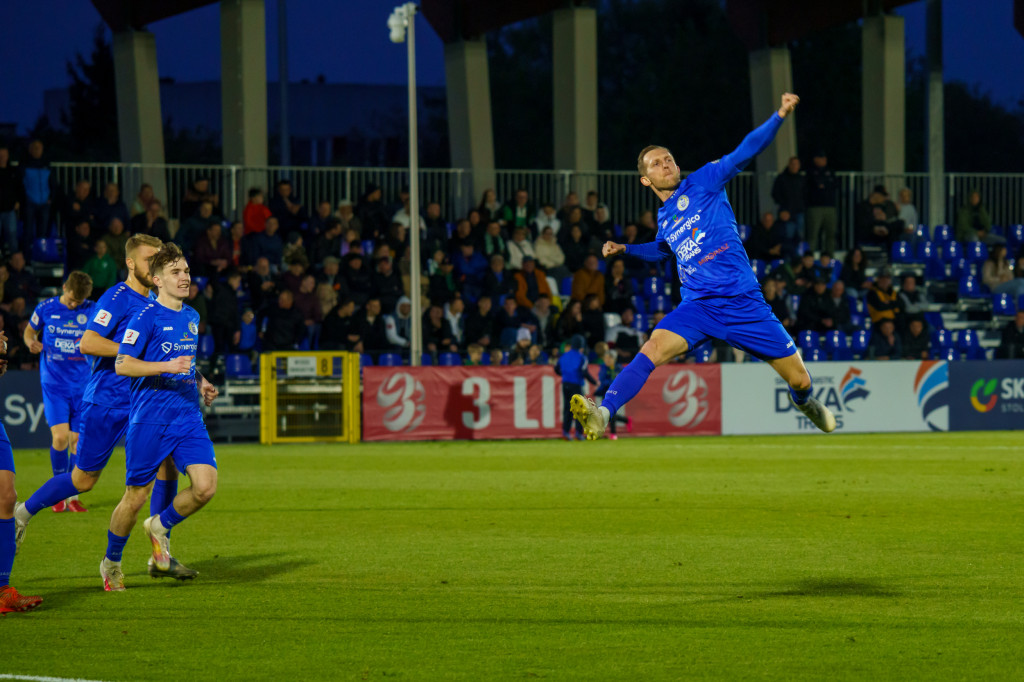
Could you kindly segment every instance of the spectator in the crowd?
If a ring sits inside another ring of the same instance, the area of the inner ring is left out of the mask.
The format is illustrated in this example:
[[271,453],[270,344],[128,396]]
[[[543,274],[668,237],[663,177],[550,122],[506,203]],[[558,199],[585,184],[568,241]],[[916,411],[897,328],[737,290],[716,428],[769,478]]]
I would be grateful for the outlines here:
[[562,340],[566,340],[576,334],[583,335],[585,331],[583,323],[583,310],[582,301],[578,300],[571,300],[567,305],[559,317],[556,327],[557,331],[557,339]]
[[186,192],[182,202],[180,217],[182,220],[186,220],[194,215],[199,209],[203,202],[209,202],[215,210],[219,205],[219,196],[210,192],[210,186],[209,179],[205,177],[200,177],[195,180]]
[[384,315],[385,333],[388,342],[396,349],[406,349],[410,347],[412,337],[411,312],[412,308],[410,299],[403,295],[398,300],[393,314]]
[[109,228],[111,223],[115,218],[121,221],[122,226],[127,227],[131,218],[128,214],[128,208],[121,199],[121,189],[116,182],[107,182],[103,187],[103,199],[96,204],[95,224],[100,233]]
[[967,202],[959,208],[956,215],[955,234],[956,241],[967,242],[982,241],[988,244],[1006,243],[1001,237],[990,233],[992,224],[990,216],[986,208],[982,203],[980,191],[974,189],[969,193]]
[[557,219],[561,221],[564,224],[568,219],[573,210],[580,208],[580,203],[576,192],[569,192],[566,196],[561,207],[559,209],[556,214]]
[[883,268],[879,273],[867,296],[867,304],[872,323],[876,325],[883,319],[889,319],[895,321],[896,317],[900,310],[899,296],[892,285],[892,272],[887,268]]
[[873,327],[868,349],[868,358],[876,360],[891,360],[903,357],[902,345],[900,339],[895,332],[895,321],[890,318],[885,318]]
[[436,251],[435,259],[430,262],[437,264],[435,270],[429,275],[427,295],[432,304],[443,305],[455,298],[457,290],[456,281],[453,271],[453,265],[451,259],[441,251]]
[[515,342],[509,352],[510,360],[509,364],[519,366],[531,364],[530,351],[532,345],[532,336],[529,330],[521,327],[516,333]]
[[315,294],[318,301],[322,316],[326,316],[333,308],[337,303],[339,299],[339,294],[332,286],[314,279],[316,283]]
[[903,358],[909,360],[928,360],[930,353],[930,341],[923,318],[919,313],[908,317],[907,329],[902,336],[901,342]]
[[229,264],[235,268],[241,270],[246,270],[253,264],[253,255],[250,249],[251,241],[247,242],[244,235],[244,227],[241,221],[232,222],[228,235],[224,238],[227,245],[227,251],[230,255]]
[[552,309],[550,295],[541,294],[534,303],[532,310],[533,316],[538,320],[537,329],[537,341],[542,347],[546,348],[553,347],[557,339],[556,329],[558,317],[558,312]]
[[523,259],[521,271],[515,273],[514,278],[516,284],[515,297],[517,304],[522,307],[532,308],[541,295],[550,297],[552,293],[544,271],[536,267],[535,258],[528,256]]
[[1019,359],[1024,358],[1024,310],[1018,310],[1015,315],[1015,318],[1004,327],[1002,331],[1000,343],[996,351],[995,356],[1000,359]]
[[491,221],[487,225],[482,244],[482,255],[490,260],[496,254],[500,255],[507,260],[508,254],[507,244],[502,232],[502,228],[498,221]]
[[393,223],[390,228],[387,239],[384,244],[378,244],[376,249],[385,248],[388,255],[398,261],[403,261],[408,250],[410,244],[407,227],[400,223]]
[[855,247],[847,252],[841,272],[840,277],[845,284],[848,294],[862,299],[870,289],[874,282],[866,276],[867,261],[861,248]]
[[477,240],[472,234],[472,229],[469,220],[464,219],[457,222],[454,233],[448,240],[446,247],[447,252],[454,257],[459,253],[461,248],[465,244],[473,245],[475,249],[478,244]]
[[903,275],[899,293],[900,315],[898,327],[901,331],[905,330],[909,316],[923,314],[927,309],[928,301],[924,291],[918,287],[915,273],[909,272]]
[[469,344],[467,347],[467,356],[464,362],[464,366],[481,366],[484,351],[483,347],[478,344]]
[[81,267],[82,271],[89,275],[93,282],[93,296],[97,297],[118,281],[118,265],[108,252],[107,242],[100,240],[94,243],[94,255]]
[[501,212],[500,220],[502,225],[510,231],[516,227],[528,227],[530,222],[536,214],[536,207],[529,202],[529,195],[526,189],[520,188],[515,193],[514,199],[504,206]]
[[828,252],[823,252],[820,256],[818,261],[814,264],[813,271],[815,277],[825,277],[828,281],[830,287],[834,281],[838,279],[837,273],[834,267],[834,260],[832,254]]
[[762,291],[766,302],[770,307],[772,312],[783,325],[786,330],[791,333],[795,330],[794,323],[793,314],[786,299],[779,292],[780,286],[784,288],[784,283],[780,275],[773,275],[772,277],[766,278],[762,284]]
[[286,237],[286,243],[283,250],[282,259],[284,263],[289,263],[295,261],[302,262],[304,269],[310,266],[309,258],[304,244],[302,232],[291,232]]
[[211,222],[204,235],[199,238],[196,244],[193,255],[194,269],[195,274],[213,277],[226,270],[232,262],[232,252],[227,240],[223,238],[221,225],[217,222]]
[[[586,238],[581,225],[577,223],[571,225],[568,230],[568,239],[561,245],[565,256],[565,265],[571,272],[575,273],[582,269],[585,260],[591,252],[591,245],[588,239]],[[562,234],[566,234],[566,230],[562,230]]]
[[477,301],[476,308],[467,313],[464,328],[464,339],[467,344],[477,344],[485,348],[491,346],[493,341],[497,346],[498,336],[495,329],[495,314],[492,308],[492,301],[489,297],[483,296]]
[[521,270],[523,261],[526,257],[536,258],[536,254],[532,243],[528,238],[528,228],[524,227],[516,227],[513,231],[512,239],[506,243],[506,250],[508,254],[508,265],[511,270]]
[[258,330],[254,311],[250,308],[245,308],[242,313],[241,318],[240,340],[238,346],[238,352],[250,352],[255,348],[258,338]]
[[306,267],[301,260],[296,259],[288,262],[286,270],[282,274],[280,278],[280,288],[290,290],[293,294],[297,294],[301,286],[302,279],[306,273]]
[[114,217],[109,223],[107,231],[100,240],[106,243],[108,253],[115,262],[119,272],[126,270],[126,246],[130,236],[126,231],[123,223],[120,218]]
[[621,323],[607,329],[604,339],[608,344],[613,345],[620,363],[628,363],[636,354],[646,340],[646,335],[634,326],[635,312],[632,307],[626,307],[621,311]]
[[[406,189],[401,196],[401,206],[391,215],[390,219],[391,225],[398,224],[404,226],[407,230],[411,229],[412,223],[412,218],[410,214],[410,196]],[[426,227],[426,223],[421,215],[417,215],[421,236],[425,233]]]
[[610,262],[605,280],[605,298],[604,309],[608,312],[621,313],[623,309],[632,305],[631,298],[635,294],[631,278],[627,276],[624,258],[615,258]]
[[317,205],[316,212],[309,218],[308,227],[308,232],[314,236],[321,234],[327,229],[328,220],[333,219],[333,208],[330,200],[321,200]]
[[1002,244],[996,244],[990,247],[988,257],[982,267],[982,281],[995,294],[1011,294],[1015,303],[1024,293],[1024,279],[1015,277],[1010,263],[1006,257],[1007,248]]
[[[918,211],[912,200],[912,191],[908,188],[904,187],[899,191],[898,196],[897,208],[898,208],[897,218],[904,223],[904,229],[903,238],[908,241],[916,242],[916,229],[919,223],[919,218]],[[930,237],[926,233],[925,240]]]
[[443,305],[444,317],[450,327],[452,334],[453,343],[459,348],[463,347],[465,339],[465,306],[464,301],[460,298],[455,298],[450,303]]
[[340,267],[341,259],[335,256],[327,256],[322,263],[322,268],[319,274],[319,283],[328,285],[333,290],[342,294],[347,298],[347,289],[343,278],[340,273]]
[[587,193],[583,202],[580,207],[582,216],[582,220],[587,226],[589,231],[593,233],[596,222],[596,213],[598,208],[602,205],[599,198],[598,192],[590,189]]
[[[70,232],[74,227],[84,221],[90,222],[91,226],[95,228],[95,217],[97,209],[97,200],[92,194],[92,189],[90,181],[86,179],[80,179],[76,184],[71,196],[67,198],[63,211],[63,220],[66,232]],[[20,186],[20,177],[18,181]]]
[[611,219],[607,206],[600,205],[594,210],[590,233],[600,241],[611,240],[617,238],[615,231],[616,226]]
[[518,307],[513,297],[509,297],[504,300],[502,308],[495,314],[494,329],[498,336],[500,345],[506,348],[513,345],[515,329],[526,328],[532,333],[536,331],[537,322],[529,309]]
[[96,240],[92,233],[92,229],[89,221],[85,220],[75,226],[67,235],[66,248],[68,267],[73,270],[81,269],[88,260],[93,257]]
[[198,211],[182,222],[180,227],[174,236],[174,241],[186,255],[191,255],[199,238],[204,234],[211,223],[216,222],[216,218],[213,215],[213,203],[207,200],[200,203]]
[[18,169],[10,165],[10,155],[7,147],[0,143],[0,245],[6,255],[18,250],[18,211],[20,207],[23,190],[21,178]]
[[773,213],[765,212],[762,216],[760,222],[753,228],[749,237],[744,245],[749,258],[770,261],[783,258],[783,246],[785,239],[785,234],[783,225],[777,222]]
[[534,244],[535,257],[547,274],[559,281],[573,274],[565,265],[565,255],[555,236],[555,230],[549,225],[543,227],[540,235]]
[[490,365],[493,366],[508,365],[507,357],[507,353],[500,348],[494,348],[489,351]]
[[356,307],[355,302],[350,299],[342,299],[325,317],[322,326],[319,347],[324,350],[352,350],[361,351],[361,340],[358,330],[358,321],[354,315]]
[[[785,233],[786,242],[796,242],[803,241],[805,236],[805,214],[806,208],[805,193],[806,189],[804,178],[800,176],[801,164],[799,157],[794,156],[789,159],[787,166],[776,177],[773,183],[771,195],[776,204]],[[785,212],[785,220],[782,219]]]
[[553,204],[549,202],[545,202],[534,219],[533,225],[531,229],[533,235],[539,235],[543,234],[545,228],[551,227],[553,236],[557,236],[561,226],[561,222],[557,216],[555,208]]
[[441,215],[441,205],[435,201],[431,201],[426,205],[424,221],[425,232],[421,246],[421,252],[431,253],[438,249],[443,249],[447,243],[448,237],[448,224]]
[[367,300],[358,323],[358,333],[361,339],[363,347],[363,352],[376,353],[389,350],[390,346],[387,339],[385,323],[381,310],[380,300],[373,296]]
[[[365,304],[373,293],[372,282],[372,273],[363,265],[364,259],[362,254],[352,251],[344,258],[342,271],[349,294],[358,306]],[[377,299],[377,307],[380,308],[380,301]]]
[[658,230],[654,214],[651,210],[645,210],[639,216],[637,222],[637,236],[640,243],[648,242],[654,239]]
[[343,229],[343,233],[347,233],[349,230],[353,230],[357,233],[357,237],[361,238],[362,229],[363,229],[362,221],[355,215],[355,211],[352,202],[348,199],[344,199],[339,202],[336,215],[341,223]]
[[300,230],[303,223],[307,221],[308,217],[302,204],[295,200],[293,196],[293,187],[289,179],[280,179],[275,186],[275,194],[270,201],[268,206],[272,214],[278,221],[281,232],[285,234]]
[[475,301],[481,294],[488,265],[487,260],[476,251],[472,243],[463,243],[460,248],[460,253],[453,258],[454,272],[456,280],[463,293],[470,302]]
[[22,248],[28,252],[36,238],[48,236],[51,222],[51,206],[59,191],[55,175],[48,160],[43,156],[44,147],[42,141],[36,139],[31,141],[28,147],[28,156],[22,160],[20,167],[21,178],[24,194]]
[[314,274],[308,273],[301,280],[298,292],[294,294],[295,308],[301,313],[306,329],[306,336],[312,340],[318,330],[323,319],[323,315],[319,298],[316,293],[316,280]]
[[[207,331],[208,314],[207,299],[205,292],[200,291],[198,284],[194,281],[190,282],[189,294],[185,302],[196,311],[199,317],[198,328],[199,335],[204,335]],[[207,288],[212,289],[212,285],[208,283]]]
[[605,277],[598,269],[598,257],[593,254],[589,254],[584,258],[583,267],[575,272],[572,283],[571,296],[573,300],[583,300],[589,295],[595,295],[603,309],[605,299]]
[[597,294],[588,294],[583,301],[582,317],[584,332],[584,336],[587,341],[588,345],[592,346],[599,342],[604,341],[606,332],[606,325],[603,311],[601,301]]
[[441,307],[436,305],[431,305],[424,315],[422,322],[422,337],[424,350],[431,353],[452,352],[458,352],[458,345],[454,342],[452,331]]
[[228,353],[237,348],[241,340],[241,315],[239,301],[241,290],[242,275],[233,268],[225,272],[224,281],[216,281],[212,283],[213,291],[213,297],[210,303],[208,318],[213,333],[215,348],[218,353]]
[[265,198],[262,189],[254,187],[249,190],[248,196],[249,196],[248,202],[243,211],[243,222],[245,234],[260,233],[264,231],[266,221],[272,214],[271,210],[265,205]]
[[380,299],[382,312],[387,315],[393,312],[396,302],[405,294],[401,277],[395,269],[391,257],[379,258],[371,280],[371,286],[376,297]]
[[257,312],[261,312],[275,297],[277,286],[270,265],[269,260],[265,257],[259,257],[254,261],[254,266],[248,275],[247,288],[251,296],[253,309]]
[[887,218],[885,209],[881,204],[877,203],[864,207],[864,210],[871,212],[865,214],[861,221],[857,237],[859,245],[871,245],[887,247],[902,235],[904,227],[902,221]]
[[356,208],[355,213],[362,225],[361,238],[366,239],[381,240],[386,237],[391,224],[390,217],[386,212],[382,204],[382,191],[377,185],[370,183],[367,187]]
[[505,259],[501,254],[495,253],[490,258],[490,265],[484,276],[482,293],[496,299],[504,297],[514,298],[517,288],[517,281],[505,268]]
[[257,259],[263,257],[267,258],[273,270],[280,267],[283,261],[284,251],[284,243],[279,233],[279,222],[276,217],[272,216],[265,221],[265,230],[261,233],[252,234],[252,256]]
[[806,174],[807,199],[806,222],[806,232],[807,240],[812,251],[823,250],[835,253],[836,245],[837,213],[836,209],[837,183],[834,173],[828,165],[827,153],[820,149],[813,158],[813,164]]
[[264,312],[263,331],[260,335],[264,351],[283,350],[294,350],[306,335],[305,323],[302,314],[294,307],[294,294],[289,290],[285,289],[278,294],[276,303]]
[[484,191],[479,204],[476,210],[480,215],[482,221],[487,222],[500,219],[502,206],[498,200],[494,188],[487,188]]
[[144,183],[140,186],[139,191],[134,199],[129,211],[130,219],[145,212],[148,207],[150,202],[155,198],[153,188],[149,183]]
[[801,295],[810,289],[814,278],[814,254],[808,251],[802,256],[798,257],[778,268],[774,269],[772,274],[779,276],[791,294]]
[[801,331],[809,330],[821,333],[831,331],[834,327],[834,322],[830,315],[832,311],[832,302],[827,290],[827,281],[823,278],[815,278],[810,290],[802,294],[797,313],[797,329]]
[[483,221],[478,210],[472,210],[467,214],[466,219],[469,224],[469,233],[474,241],[478,246],[482,241],[484,232],[488,221]]
[[[584,352],[587,343],[579,334],[569,337],[569,350],[560,357],[556,366],[556,371],[562,378],[563,410],[563,439],[571,440],[571,430],[574,422],[570,408],[570,403],[572,396],[583,392],[583,381],[588,381],[595,386],[599,384],[591,375],[587,367],[588,361]],[[576,420],[575,425],[577,440],[583,440],[582,424]]]
[[132,217],[128,230],[134,235],[140,233],[151,235],[165,242],[172,241],[167,220],[162,215],[162,205],[160,201],[154,198],[150,202],[145,211]]
[[852,315],[849,298],[846,294],[845,284],[837,278],[831,285],[829,292],[827,317],[832,323],[831,327],[826,328],[841,331],[845,334],[849,334],[856,330],[852,321]]

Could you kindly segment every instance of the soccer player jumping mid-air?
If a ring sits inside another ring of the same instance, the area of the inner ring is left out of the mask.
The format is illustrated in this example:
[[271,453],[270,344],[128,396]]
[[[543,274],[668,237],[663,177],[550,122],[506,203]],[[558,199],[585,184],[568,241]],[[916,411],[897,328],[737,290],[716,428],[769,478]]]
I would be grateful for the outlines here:
[[[65,282],[61,296],[46,299],[37,305],[23,333],[23,339],[30,352],[40,354],[40,377],[46,420],[50,427],[52,436],[50,455],[53,475],[57,476],[69,472],[77,463],[76,451],[81,415],[83,395],[90,376],[90,366],[80,350],[79,343],[91,315],[94,303],[88,299],[93,287],[90,275],[80,271],[72,271]],[[53,512],[86,512],[76,494],[53,505]]]
[[612,383],[600,408],[583,395],[572,396],[571,407],[590,441],[602,437],[612,415],[639,392],[653,370],[711,338],[718,338],[768,363],[788,384],[792,402],[813,424],[826,433],[834,430],[837,424],[831,412],[812,395],[812,380],[791,338],[764,299],[738,234],[736,219],[724,186],[771,143],[782,123],[800,101],[796,94],[784,93],[777,113],[746,137],[733,152],[705,165],[682,180],[680,170],[668,148],[654,145],[644,148],[637,159],[642,185],[650,187],[664,204],[658,214],[658,232],[654,242],[631,246],[606,241],[602,250],[606,258],[621,253],[656,263],[674,257],[681,284],[681,304],[662,319],[640,351]]
[[183,303],[188,298],[191,280],[188,265],[180,249],[174,243],[167,243],[150,259],[149,273],[158,291],[157,299],[149,303],[129,322],[119,348],[115,365],[118,376],[131,377],[130,414],[126,442],[126,492],[111,517],[107,550],[100,567],[106,591],[120,591],[126,589],[120,563],[122,551],[152,488],[165,453],[170,453],[178,470],[185,472],[191,480],[191,486],[177,494],[166,508],[146,519],[143,525],[153,545],[152,560],[158,570],[169,572],[177,562],[170,554],[168,540],[170,529],[206,505],[216,493],[217,471],[213,446],[205,427],[199,402],[200,396],[209,405],[216,396],[216,389],[203,390],[194,363],[198,342],[198,312]]

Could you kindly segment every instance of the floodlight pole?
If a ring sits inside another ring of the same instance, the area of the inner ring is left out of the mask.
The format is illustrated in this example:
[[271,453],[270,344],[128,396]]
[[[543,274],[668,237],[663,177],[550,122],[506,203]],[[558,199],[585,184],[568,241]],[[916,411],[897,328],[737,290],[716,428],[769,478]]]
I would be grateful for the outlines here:
[[406,31],[399,32],[400,22],[404,22],[404,27],[407,31],[409,131],[409,191],[410,287],[411,308],[410,341],[410,366],[417,366],[421,365],[422,347],[421,270],[419,220],[418,151],[417,104],[415,53],[415,18],[417,7],[415,3],[409,2],[395,8],[387,24],[392,30],[391,38],[393,42],[401,42],[406,36]]

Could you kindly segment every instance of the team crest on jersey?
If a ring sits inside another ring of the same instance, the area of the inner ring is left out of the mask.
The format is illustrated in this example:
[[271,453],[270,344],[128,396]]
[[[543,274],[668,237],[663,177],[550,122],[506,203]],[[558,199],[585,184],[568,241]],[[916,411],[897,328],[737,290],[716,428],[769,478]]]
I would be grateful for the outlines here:
[[689,198],[684,194],[679,197],[677,201],[677,208],[680,212],[684,211],[688,208],[689,204]]
[[188,327],[189,331],[193,334],[198,334],[198,328],[196,323],[194,322],[189,322]]
[[84,314],[81,314],[77,315],[76,320],[78,324],[86,324],[88,320],[87,316]]

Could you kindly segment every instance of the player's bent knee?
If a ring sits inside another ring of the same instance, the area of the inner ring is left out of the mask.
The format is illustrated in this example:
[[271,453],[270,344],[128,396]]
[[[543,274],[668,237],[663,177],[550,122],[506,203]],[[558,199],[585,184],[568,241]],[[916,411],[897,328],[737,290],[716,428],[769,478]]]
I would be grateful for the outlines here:
[[98,480],[101,472],[86,472],[75,467],[72,472],[72,483],[79,492],[82,493],[92,490]]

